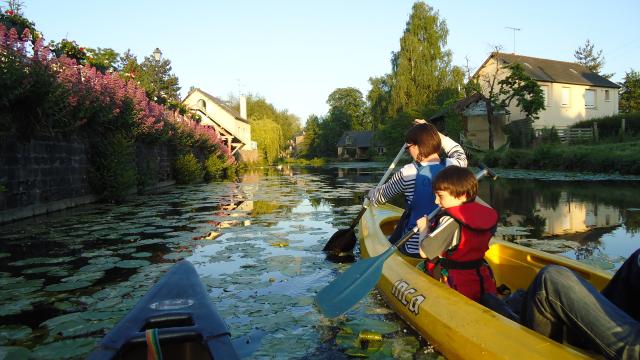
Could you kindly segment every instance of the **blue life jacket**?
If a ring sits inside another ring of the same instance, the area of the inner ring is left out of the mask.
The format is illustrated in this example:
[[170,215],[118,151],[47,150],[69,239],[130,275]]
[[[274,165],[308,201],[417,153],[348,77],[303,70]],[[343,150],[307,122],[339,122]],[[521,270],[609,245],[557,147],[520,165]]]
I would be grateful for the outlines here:
[[440,171],[446,167],[446,159],[443,160],[437,164],[422,165],[418,163],[415,163],[418,171],[416,177],[413,197],[411,202],[407,209],[408,213],[408,219],[403,230],[403,234],[407,233],[416,226],[417,220],[422,217],[429,214],[439,206],[435,204],[435,195],[432,189],[432,185],[433,179]]

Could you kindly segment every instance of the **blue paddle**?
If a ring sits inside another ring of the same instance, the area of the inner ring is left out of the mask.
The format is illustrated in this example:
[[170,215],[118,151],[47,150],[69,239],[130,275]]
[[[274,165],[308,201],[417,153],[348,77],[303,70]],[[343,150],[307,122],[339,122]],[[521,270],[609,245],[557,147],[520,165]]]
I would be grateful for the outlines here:
[[[384,263],[393,253],[416,233],[419,231],[417,226],[406,234],[397,242],[391,246],[381,254],[370,258],[361,259],[353,265],[340,276],[335,279],[328,285],[319,291],[315,298],[315,302],[325,316],[330,317],[335,317],[345,312],[357,303],[373,289],[379,280],[381,276]],[[480,171],[475,175],[478,180],[487,174],[494,179],[498,176],[490,169],[482,166]],[[442,209],[438,208],[428,215],[429,219],[435,217]]]

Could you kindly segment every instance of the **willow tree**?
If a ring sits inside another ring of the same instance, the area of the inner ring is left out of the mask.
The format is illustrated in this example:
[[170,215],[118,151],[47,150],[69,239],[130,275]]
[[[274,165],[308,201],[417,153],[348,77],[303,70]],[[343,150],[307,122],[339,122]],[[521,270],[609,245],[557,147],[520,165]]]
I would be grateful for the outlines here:
[[452,55],[450,50],[446,49],[448,30],[445,20],[439,18],[438,12],[423,2],[419,1],[414,4],[403,35],[400,40],[400,50],[394,53],[392,59],[391,87],[389,109],[391,117],[403,112],[419,110],[436,103],[436,98],[443,89],[450,88],[455,80],[452,74]]
[[258,146],[258,152],[267,163],[272,164],[279,157],[282,143],[283,143],[282,136],[282,131],[280,126],[272,120],[267,118],[258,118],[250,120],[253,140],[257,142]]

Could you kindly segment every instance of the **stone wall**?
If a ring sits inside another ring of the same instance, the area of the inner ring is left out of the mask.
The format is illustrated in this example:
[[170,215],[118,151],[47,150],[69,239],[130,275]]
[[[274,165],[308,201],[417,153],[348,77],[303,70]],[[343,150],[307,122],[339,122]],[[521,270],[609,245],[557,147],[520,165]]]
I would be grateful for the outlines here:
[[[59,210],[96,201],[97,197],[93,194],[89,184],[89,144],[79,139],[40,139],[24,143],[11,139],[3,139],[0,143],[0,189],[4,189],[0,194],[0,223],[6,222]],[[139,174],[146,178],[145,188],[152,189],[172,183],[172,166],[174,154],[164,145],[136,144],[136,160]]]

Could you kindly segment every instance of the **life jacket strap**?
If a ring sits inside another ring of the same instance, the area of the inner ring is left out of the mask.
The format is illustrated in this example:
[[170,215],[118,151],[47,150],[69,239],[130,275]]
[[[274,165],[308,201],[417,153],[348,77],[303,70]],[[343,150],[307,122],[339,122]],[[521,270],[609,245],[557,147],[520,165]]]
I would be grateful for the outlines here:
[[443,268],[450,270],[467,270],[478,269],[484,265],[485,263],[483,259],[468,261],[457,261],[445,258],[440,258],[437,263]]

